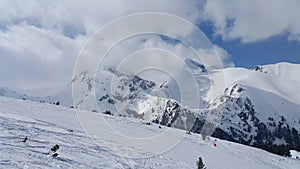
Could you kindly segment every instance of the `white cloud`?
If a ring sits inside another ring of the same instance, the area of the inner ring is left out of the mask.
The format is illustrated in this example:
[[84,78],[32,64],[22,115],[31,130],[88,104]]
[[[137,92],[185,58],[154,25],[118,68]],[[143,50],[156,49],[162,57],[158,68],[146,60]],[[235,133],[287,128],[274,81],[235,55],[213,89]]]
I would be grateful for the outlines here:
[[217,45],[215,45],[213,46],[217,53],[219,58],[220,58],[221,62],[224,65],[221,67],[233,67],[235,66],[233,62],[230,59],[231,55],[223,48]]
[[[245,43],[254,42],[262,40],[285,33],[288,33],[288,40],[293,41],[300,41],[300,24],[298,17],[300,14],[300,2],[297,0],[290,0],[286,1],[278,0],[241,0],[237,1],[233,0],[209,0],[205,3],[197,0],[190,1],[182,0],[163,0],[158,2],[151,0],[132,0],[128,1],[118,0],[109,0],[89,1],[88,3],[84,0],[72,1],[74,0],[48,0],[42,1],[28,0],[25,2],[22,0],[2,0],[0,6],[0,85],[22,88],[43,87],[64,84],[69,81],[72,75],[75,62],[81,48],[89,36],[105,24],[124,15],[139,12],[163,12],[173,14],[185,18],[195,24],[202,20],[212,21],[215,27],[215,35],[221,35],[223,39],[227,40],[238,39]],[[171,45],[157,39],[153,39],[153,42],[147,41],[146,47],[158,46],[170,50],[176,53],[185,55],[187,53],[178,45]],[[221,60],[225,67],[234,66],[229,60],[230,56],[225,50],[218,46],[214,46],[218,52]],[[136,46],[138,42],[131,44]]]
[[300,12],[300,1],[296,0],[286,0],[288,1],[280,0],[230,0],[226,1],[222,0],[208,0],[204,8],[203,19],[207,20],[212,21],[215,27],[215,35],[221,35],[224,40],[241,39],[242,42],[247,43],[263,40],[271,37],[285,33],[289,34],[288,40],[299,40],[300,32],[300,24],[299,20]]
[[105,1],[107,0],[89,1],[88,3],[84,0],[78,0],[75,2],[72,0],[53,0],[41,1],[29,0],[25,3],[21,0],[12,1],[9,0],[0,2],[0,21],[10,22],[21,19],[35,18],[43,28],[63,30],[64,28],[75,27],[83,32],[90,34],[92,33],[108,22],[112,20],[127,14],[139,12],[164,12],[173,14],[188,19],[192,22],[195,22],[199,17],[198,1],[191,1],[187,2],[184,0],[165,0],[157,2],[153,2],[152,0],[146,0],[142,1],[138,0],[125,1],[119,0],[115,0]]
[[[180,60],[184,64],[186,58],[191,58],[196,61],[203,64],[207,67],[221,68],[226,67],[233,67],[234,65],[230,60],[231,55],[224,49],[216,45],[210,46],[210,48],[204,48],[196,49],[195,53],[180,42],[175,43],[170,43],[165,40],[163,40],[161,36],[155,35],[147,35],[145,36],[135,36],[130,38],[123,41],[112,49],[108,54],[103,60],[102,63],[104,67],[116,67],[122,64],[126,63],[126,69],[122,68],[129,74],[135,71],[131,72],[131,69],[135,69],[139,66],[136,65],[160,65],[158,66],[164,68],[167,70],[175,70],[173,69],[181,70],[184,68],[179,65],[172,63]],[[137,62],[129,62],[126,60],[130,60],[131,55],[135,52],[142,53],[142,50],[146,49],[157,48],[152,51],[146,53],[142,59],[143,63],[141,61]],[[158,48],[162,50],[173,55],[173,59],[172,60],[161,51],[158,51]],[[155,58],[160,58],[158,59],[153,59],[156,54]],[[153,55],[149,55],[150,52]]]
[[177,15],[195,23],[199,17],[198,6],[198,1],[192,1],[178,0],[174,2],[174,0],[167,0],[156,2],[149,0],[142,1],[138,0],[127,1],[117,0],[105,1],[107,0],[97,1],[93,1],[77,0],[79,1],[67,0],[63,1],[59,0],[53,0],[41,1],[29,0],[25,2],[21,0],[14,1],[8,0],[0,2],[0,85],[15,88],[33,88],[46,87],[64,84],[68,82],[72,76],[74,65],[80,50],[89,36],[102,26],[112,20],[130,13],[141,12],[165,12]]
[[75,39],[71,39],[56,33],[54,31],[42,29],[29,25],[27,23],[23,23],[16,26],[11,26],[8,32],[4,32],[0,31],[0,40],[1,38],[0,49],[1,53],[0,58],[0,69],[1,85],[20,88],[31,88],[46,87],[56,85],[66,84],[70,79],[72,75],[72,69],[79,49],[83,40],[79,37]]

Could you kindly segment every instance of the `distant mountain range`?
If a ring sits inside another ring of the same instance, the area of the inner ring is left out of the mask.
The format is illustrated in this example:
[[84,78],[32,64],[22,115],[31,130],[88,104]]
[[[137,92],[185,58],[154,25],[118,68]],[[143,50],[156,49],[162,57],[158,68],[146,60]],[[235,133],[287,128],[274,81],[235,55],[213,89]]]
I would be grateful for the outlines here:
[[[185,62],[187,66],[191,71],[199,88],[199,98],[190,98],[186,97],[187,103],[197,100],[200,103],[198,108],[183,104],[182,95],[179,84],[172,79],[166,79],[160,82],[155,82],[136,75],[129,75],[118,71],[113,68],[105,68],[97,73],[96,78],[89,75],[89,72],[82,72],[76,76],[62,91],[54,95],[41,97],[31,96],[27,94],[19,93],[7,88],[0,88],[0,95],[3,96],[16,98],[61,105],[71,107],[73,106],[71,84],[79,80],[86,84],[88,91],[94,84],[98,106],[101,113],[139,118],[166,126],[178,128],[206,135],[212,135],[219,138],[261,148],[282,155],[287,155],[290,149],[300,150],[300,65],[287,63],[280,63],[269,65],[258,66],[252,70],[241,68],[231,68],[207,70],[203,65],[188,58]],[[75,103],[75,107],[97,111],[99,110],[85,105],[85,107],[79,106],[85,102],[83,100]],[[195,82],[186,81],[184,85],[187,86]],[[177,79],[184,79],[183,75],[179,74]],[[211,97],[213,91],[216,97]],[[218,86],[223,82],[225,86]],[[192,92],[187,89],[187,93]]]

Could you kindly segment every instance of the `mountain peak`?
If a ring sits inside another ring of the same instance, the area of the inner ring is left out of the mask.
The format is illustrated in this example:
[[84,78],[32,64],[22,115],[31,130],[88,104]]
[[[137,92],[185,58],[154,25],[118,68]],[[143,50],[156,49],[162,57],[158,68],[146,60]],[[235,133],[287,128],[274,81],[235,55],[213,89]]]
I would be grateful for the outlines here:
[[241,86],[238,81],[235,81],[230,87],[226,88],[224,93],[226,94],[224,95],[235,97],[240,96],[240,94],[243,90],[244,92],[244,90]]

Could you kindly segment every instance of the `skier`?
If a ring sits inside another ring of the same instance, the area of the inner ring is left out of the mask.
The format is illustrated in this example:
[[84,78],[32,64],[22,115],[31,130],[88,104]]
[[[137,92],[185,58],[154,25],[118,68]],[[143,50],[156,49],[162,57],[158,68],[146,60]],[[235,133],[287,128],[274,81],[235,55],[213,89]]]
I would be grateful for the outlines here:
[[54,154],[59,148],[59,145],[55,144],[57,145],[54,145],[51,149],[51,150]]
[[56,153],[55,153],[51,156],[54,158],[55,158],[60,154]]
[[52,154],[51,156],[54,158],[56,158],[59,154],[55,152],[59,149],[59,145],[55,144],[57,145],[55,145],[50,149],[49,154],[53,153]]
[[23,140],[22,142],[26,143],[27,139],[28,141],[27,135]]

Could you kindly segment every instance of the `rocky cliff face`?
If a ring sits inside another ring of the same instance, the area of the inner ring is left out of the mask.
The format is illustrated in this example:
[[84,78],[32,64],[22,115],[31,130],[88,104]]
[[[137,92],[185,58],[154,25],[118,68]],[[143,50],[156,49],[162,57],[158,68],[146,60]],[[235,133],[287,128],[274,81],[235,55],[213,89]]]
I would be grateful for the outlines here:
[[[213,134],[213,136],[223,139],[257,147],[279,154],[286,155],[288,154],[288,149],[293,149],[300,150],[300,145],[299,129],[300,123],[299,118],[299,114],[295,114],[294,119],[289,121],[285,116],[285,112],[277,112],[273,113],[263,112],[257,108],[255,104],[247,95],[248,91],[236,83],[233,86],[226,89],[223,96],[218,99],[219,105],[215,110],[223,112],[221,121]],[[260,100],[263,101],[268,102],[268,100]],[[263,118],[267,115],[267,119]],[[195,132],[199,132],[197,129]]]
[[[253,88],[248,86],[242,85],[237,82],[226,88],[223,94],[209,104],[206,109],[201,110],[192,110],[181,105],[178,101],[166,98],[151,95],[151,91],[155,90],[158,86],[153,82],[145,80],[137,76],[129,76],[118,73],[118,77],[117,90],[111,94],[103,94],[99,99],[99,105],[105,105],[108,110],[114,112],[121,112],[122,115],[135,117],[154,122],[163,125],[182,129],[198,133],[205,132],[219,138],[261,148],[279,154],[286,155],[289,149],[293,149],[300,150],[300,117],[295,110],[300,110],[300,106],[294,105],[293,109],[288,108],[272,109],[266,109],[260,105],[270,106],[267,102],[279,102],[289,108],[292,103],[279,97],[273,98],[269,96],[268,92]],[[284,111],[292,111],[286,115],[294,114],[293,118],[286,117]],[[119,104],[119,108],[123,108],[122,111],[115,111],[115,104]],[[254,90],[261,95],[255,95]],[[255,98],[262,95],[263,97]]]
[[[212,135],[219,138],[244,144],[261,148],[282,155],[287,155],[289,149],[300,150],[300,98],[298,94],[300,91],[300,84],[297,76],[300,69],[300,65],[294,65],[285,63],[281,63],[276,65],[258,66],[254,71],[240,68],[230,68],[223,71],[227,77],[227,87],[219,93],[217,98],[209,98],[204,94],[210,91],[210,86],[206,85],[210,83],[207,77],[207,70],[201,65],[192,60],[186,60],[186,63],[196,77],[197,83],[201,84],[201,99],[202,109],[191,109],[182,104],[178,99],[178,92],[175,85],[167,80],[157,84],[150,80],[144,79],[135,75],[131,76],[111,68],[106,68],[104,72],[99,73],[96,78],[89,76],[89,72],[83,72],[76,76],[71,83],[79,80],[85,84],[87,94],[95,84],[96,96],[99,109],[92,109],[101,113],[138,118],[146,121],[207,135]],[[54,96],[38,97],[32,97],[25,94],[20,94],[5,88],[0,88],[0,95],[7,97],[11,97],[30,100],[40,102],[54,103],[59,102],[63,105],[69,106],[72,105],[71,100],[70,84],[65,91]],[[211,78],[213,85],[218,84],[214,76],[219,71],[214,71]],[[79,99],[78,104],[82,103]]]

